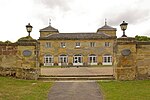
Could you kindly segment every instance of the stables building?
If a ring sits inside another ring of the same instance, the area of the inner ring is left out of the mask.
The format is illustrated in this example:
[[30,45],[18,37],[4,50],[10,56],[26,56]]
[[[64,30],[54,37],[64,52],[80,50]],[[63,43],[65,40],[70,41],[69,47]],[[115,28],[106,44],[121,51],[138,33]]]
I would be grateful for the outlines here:
[[105,22],[105,25],[101,27],[95,32],[90,32],[92,33],[87,32],[81,33],[59,33],[59,30],[51,26],[51,24],[47,27],[40,30],[40,36],[38,40],[38,41],[40,45],[39,59],[40,65],[45,66],[79,66],[98,65],[113,65],[114,59],[114,51],[113,53],[114,48],[114,44],[117,37],[116,36],[116,28],[110,27],[112,26],[107,25],[107,22]]

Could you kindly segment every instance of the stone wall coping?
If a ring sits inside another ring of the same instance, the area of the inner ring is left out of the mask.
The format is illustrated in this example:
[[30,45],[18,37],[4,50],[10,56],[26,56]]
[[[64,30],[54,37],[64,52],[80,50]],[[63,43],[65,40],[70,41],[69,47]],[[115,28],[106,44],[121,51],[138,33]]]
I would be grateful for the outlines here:
[[117,38],[104,38],[98,39],[94,39],[90,38],[92,39],[39,39],[37,40],[41,41],[54,40],[115,40]]
[[134,45],[132,44],[139,45],[150,45],[150,41],[117,41],[117,44],[122,45]]
[[137,41],[136,44],[141,45],[150,45],[150,41]]
[[0,43],[0,46],[19,46],[15,43]]
[[36,46],[36,43],[28,42],[29,43],[25,42],[21,42],[19,43],[20,42],[16,43],[19,45],[17,46]]
[[38,69],[40,68],[32,67],[14,67],[4,66],[6,67],[0,66],[0,68],[10,68],[14,69],[12,68],[21,69]]
[[117,40],[121,40],[132,41],[136,39],[133,37],[119,37],[121,38],[117,38]]
[[14,43],[0,43],[0,46],[36,46],[37,43],[35,42],[18,42]]
[[129,42],[125,41],[127,42],[124,42],[120,41],[116,43],[119,45],[132,45],[137,43],[135,41]]

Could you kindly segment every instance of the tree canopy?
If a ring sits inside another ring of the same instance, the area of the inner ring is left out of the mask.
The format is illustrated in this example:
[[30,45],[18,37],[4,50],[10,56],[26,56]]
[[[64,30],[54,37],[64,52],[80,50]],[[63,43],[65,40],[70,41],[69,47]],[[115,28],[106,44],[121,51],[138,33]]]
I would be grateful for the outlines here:
[[144,36],[140,36],[136,35],[135,38],[137,41],[150,41],[150,37]]

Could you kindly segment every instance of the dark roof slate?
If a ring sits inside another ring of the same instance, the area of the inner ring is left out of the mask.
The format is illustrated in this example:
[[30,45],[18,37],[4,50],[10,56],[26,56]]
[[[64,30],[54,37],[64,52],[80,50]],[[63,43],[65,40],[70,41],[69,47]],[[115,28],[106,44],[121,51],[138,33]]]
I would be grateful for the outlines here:
[[96,39],[107,39],[116,38],[116,36],[110,36],[104,33],[100,32],[96,33],[66,33],[52,34],[46,37],[40,37],[39,40],[55,40],[53,39],[62,40],[76,40],[89,39],[87,40]]
[[98,29],[97,31],[102,30],[116,30],[116,28],[114,28],[110,26],[109,27],[106,23],[105,25]]
[[49,26],[39,30],[41,31],[39,32],[58,32],[58,29],[56,29],[50,25]]

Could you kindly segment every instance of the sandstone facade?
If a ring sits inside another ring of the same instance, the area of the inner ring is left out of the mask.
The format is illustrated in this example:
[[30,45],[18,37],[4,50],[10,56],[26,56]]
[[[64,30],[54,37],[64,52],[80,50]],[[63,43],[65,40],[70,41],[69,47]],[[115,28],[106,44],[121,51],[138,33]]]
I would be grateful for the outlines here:
[[35,40],[30,37],[24,39],[24,38],[19,39],[16,43],[0,43],[0,75],[5,76],[12,76],[25,79],[38,79],[40,67],[47,66],[49,67],[54,66],[94,66],[92,65],[103,66],[108,65],[114,67],[114,75],[117,80],[126,80],[145,79],[149,79],[150,75],[150,42],[144,42],[136,41],[135,38],[123,37],[125,38],[116,38],[116,28],[109,27],[105,22],[105,25],[97,30],[97,32],[89,33],[59,33],[59,31],[51,26],[51,25],[45,28],[40,30],[40,36],[38,40]]

